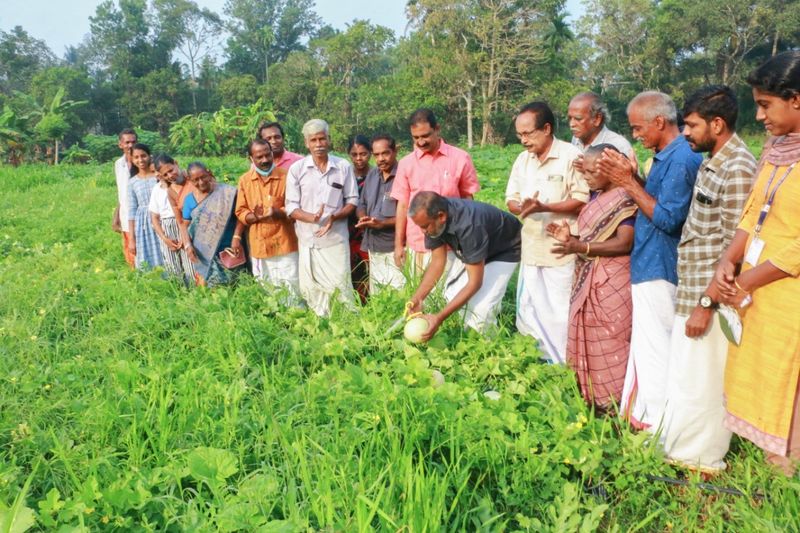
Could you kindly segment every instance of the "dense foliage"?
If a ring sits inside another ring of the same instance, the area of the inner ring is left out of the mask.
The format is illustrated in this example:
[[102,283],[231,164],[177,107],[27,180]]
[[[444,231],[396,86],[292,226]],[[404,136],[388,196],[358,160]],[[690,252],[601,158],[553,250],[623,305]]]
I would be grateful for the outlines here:
[[[697,477],[682,478],[689,486],[675,486],[647,476],[682,477],[639,435],[612,419],[596,417],[584,406],[569,370],[541,362],[534,342],[513,332],[512,306],[504,306],[501,334],[491,340],[463,332],[452,318],[428,346],[414,347],[384,332],[402,310],[403,295],[386,291],[355,314],[338,310],[326,321],[309,312],[283,309],[269,293],[248,279],[233,288],[187,290],[158,276],[129,272],[121,256],[119,237],[108,228],[116,194],[110,165],[0,168],[0,471],[0,530],[226,531],[435,531],[583,531],[800,530],[799,481],[786,479],[765,467],[760,450],[735,439],[728,472],[713,480],[714,487],[728,487],[745,494],[737,496],[699,487]],[[520,147],[472,151],[484,189],[478,198],[500,203],[509,167]],[[218,175],[231,182],[248,167],[244,158],[205,159]],[[436,387],[430,370],[441,370],[446,384]],[[490,390],[500,392],[498,401],[482,394]]]
[[[472,145],[514,141],[509,118],[521,103],[535,99],[547,100],[559,116],[561,134],[566,132],[565,116],[568,99],[578,91],[593,90],[603,95],[612,109],[612,127],[627,132],[623,111],[628,100],[641,89],[662,89],[681,102],[687,93],[706,83],[729,83],[743,96],[740,126],[752,126],[754,114],[748,88],[741,83],[748,71],[774,53],[797,46],[800,29],[800,0],[713,0],[691,3],[675,0],[585,0],[584,16],[570,18],[564,0],[416,0],[407,3],[408,29],[402,38],[384,27],[356,18],[343,30],[334,30],[316,15],[311,0],[227,0],[220,14],[201,7],[191,0],[104,0],[90,19],[90,36],[60,58],[20,26],[0,32],[0,105],[14,116],[0,115],[0,157],[8,162],[54,160],[45,143],[55,144],[51,133],[64,133],[60,142],[92,152],[84,135],[113,135],[131,126],[168,135],[175,124],[203,120],[221,110],[250,106],[260,101],[282,121],[298,125],[316,115],[334,125],[334,142],[340,150],[351,134],[383,132],[401,136],[409,111],[421,106],[433,107],[443,118],[446,138]],[[51,117],[40,128],[51,136],[36,135],[37,122],[46,118],[32,112],[49,108],[60,89],[65,102],[89,102]],[[203,137],[198,153],[221,153]]]

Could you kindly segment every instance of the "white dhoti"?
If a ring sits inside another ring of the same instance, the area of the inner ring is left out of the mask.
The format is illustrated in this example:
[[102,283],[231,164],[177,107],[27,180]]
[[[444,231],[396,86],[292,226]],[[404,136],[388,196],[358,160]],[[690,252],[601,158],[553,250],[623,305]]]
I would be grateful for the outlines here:
[[299,286],[301,294],[310,308],[319,316],[328,316],[330,312],[330,300],[333,295],[338,292],[338,299],[350,308],[354,307],[354,300],[350,269],[350,253],[347,243],[340,243],[324,248],[311,248],[300,244],[299,249]]
[[541,348],[553,363],[565,363],[568,334],[570,299],[574,269],[574,262],[565,265],[549,267],[522,265],[518,278],[516,303],[517,307],[516,325],[519,332],[537,339]]
[[287,292],[281,300],[284,304],[296,306],[301,304],[299,281],[299,252],[293,252],[284,255],[267,258],[251,258],[253,276],[264,285],[269,285]]
[[[422,252],[417,252],[408,248],[407,256],[411,267],[409,269],[411,277],[418,280],[422,275],[429,264],[432,256],[430,251]],[[446,264],[442,275],[441,280],[446,280],[448,277],[454,261],[456,260],[455,254],[448,247]]]
[[[497,316],[500,310],[502,300],[509,282],[518,264],[509,262],[492,262],[485,264],[483,282],[478,292],[473,295],[461,311],[464,321],[464,325],[482,333],[497,325]],[[468,282],[468,275],[464,264],[455,258],[445,285],[444,294],[447,301],[451,301]]]
[[666,403],[662,438],[666,454],[670,459],[701,470],[713,472],[725,469],[724,457],[728,450],[732,433],[724,426],[725,410],[723,403],[724,374],[728,348],[728,342],[719,325],[717,314],[713,314],[708,331],[701,337],[694,339],[685,336],[685,327],[688,317],[679,315],[675,318],[672,332],[669,364],[666,387]]
[[382,288],[388,286],[399,290],[403,288],[406,280],[404,274],[396,265],[394,261],[394,256],[392,252],[384,253],[369,251],[369,288],[370,294],[374,294]]
[[670,355],[671,334],[675,318],[675,302],[676,286],[664,279],[632,284],[632,332],[628,362],[622,396],[621,414],[629,419],[632,425],[639,428],[646,428],[654,433],[662,427],[665,401],[667,374]]

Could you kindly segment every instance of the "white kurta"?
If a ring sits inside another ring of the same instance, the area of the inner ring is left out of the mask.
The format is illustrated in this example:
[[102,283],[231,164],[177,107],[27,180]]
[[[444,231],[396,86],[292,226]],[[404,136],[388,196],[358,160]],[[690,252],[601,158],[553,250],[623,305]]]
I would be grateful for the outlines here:
[[296,306],[301,303],[299,280],[299,252],[292,252],[288,254],[266,258],[251,258],[253,276],[263,284],[268,284],[276,288],[281,288],[287,292],[286,296],[283,300],[285,304]]
[[645,428],[654,433],[662,427],[665,404],[667,374],[670,357],[671,332],[675,321],[675,308],[676,286],[665,280],[655,280],[641,283],[632,284],[632,332],[629,357],[622,397],[621,414],[628,417],[634,426]]
[[551,362],[563,364],[566,360],[570,299],[574,269],[574,262],[559,266],[537,266],[521,264],[518,280],[516,304],[517,308],[516,325],[519,332],[537,338],[540,347]]
[[714,313],[708,331],[701,337],[694,339],[685,336],[685,327],[688,317],[680,315],[676,316],[672,332],[669,365],[667,376],[663,439],[665,452],[670,459],[706,471],[716,471],[725,469],[724,457],[728,450],[732,433],[724,426],[725,412],[723,401],[724,374],[728,348],[728,342],[719,325],[718,316]]
[[333,295],[338,292],[338,299],[348,307],[354,307],[354,300],[350,269],[350,254],[348,244],[340,243],[322,248],[312,248],[301,243],[299,247],[299,286],[301,294],[310,308],[318,315],[324,317],[330,315],[330,300]]
[[[480,289],[470,299],[461,311],[464,321],[464,325],[477,331],[483,333],[497,324],[497,316],[500,311],[502,300],[509,282],[516,268],[518,263],[496,261],[485,264],[483,282]],[[455,258],[445,285],[444,296],[449,303],[467,283],[469,278],[463,263]]]

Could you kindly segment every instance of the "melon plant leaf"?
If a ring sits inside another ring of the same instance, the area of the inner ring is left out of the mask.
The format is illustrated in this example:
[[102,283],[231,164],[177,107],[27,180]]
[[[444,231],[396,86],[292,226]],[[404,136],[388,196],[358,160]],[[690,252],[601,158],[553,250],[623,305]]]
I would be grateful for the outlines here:
[[212,485],[222,482],[238,472],[237,460],[233,453],[227,450],[207,447],[199,447],[190,453],[187,460],[190,475],[194,478],[200,481],[204,481]]
[[25,506],[17,506],[10,508],[0,503],[0,532],[7,533],[23,533],[35,525],[35,516],[33,510]]

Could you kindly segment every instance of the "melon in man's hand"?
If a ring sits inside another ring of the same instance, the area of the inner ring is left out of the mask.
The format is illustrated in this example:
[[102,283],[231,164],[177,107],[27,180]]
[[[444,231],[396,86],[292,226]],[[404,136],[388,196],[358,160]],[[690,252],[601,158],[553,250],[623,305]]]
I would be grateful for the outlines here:
[[407,340],[413,343],[419,343],[423,342],[422,337],[429,328],[429,322],[423,317],[415,317],[407,321],[404,330],[404,335]]

